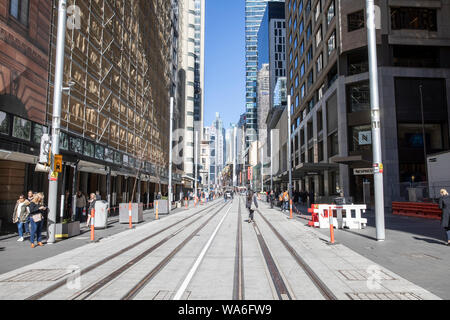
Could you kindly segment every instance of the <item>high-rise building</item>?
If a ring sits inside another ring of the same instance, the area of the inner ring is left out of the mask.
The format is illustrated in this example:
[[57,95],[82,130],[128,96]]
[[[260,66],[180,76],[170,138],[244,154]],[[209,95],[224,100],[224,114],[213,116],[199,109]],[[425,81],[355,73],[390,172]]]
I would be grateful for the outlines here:
[[[291,0],[286,2],[288,49],[288,91],[292,98],[289,110],[292,116],[292,153],[295,189],[314,191],[317,200],[326,202],[336,195],[352,196],[356,202],[364,202],[374,205],[373,176],[355,169],[371,169],[373,164],[371,122],[371,110],[365,4],[364,0],[341,1],[333,0]],[[450,2],[439,0],[435,1],[411,0],[406,2],[396,1],[374,1],[377,6],[377,39],[381,116],[381,140],[384,170],[384,187],[386,206],[390,206],[393,200],[409,199],[407,189],[414,183],[426,183],[426,170],[424,152],[431,154],[449,149],[450,79],[450,22],[447,18],[450,14]],[[423,97],[423,119],[421,109],[421,97]]]
[[[184,102],[184,129],[182,159],[183,157],[185,185],[192,184],[192,180],[195,175],[194,169],[195,159],[195,148],[196,146],[199,155],[200,151],[200,145],[202,140],[203,126],[204,94],[204,48],[205,26],[205,0],[182,0],[183,9],[184,15],[183,15],[181,35],[182,51],[181,71],[184,84],[183,86]],[[195,134],[196,130],[198,133],[198,144],[195,146]]]
[[268,113],[270,109],[270,79],[269,64],[263,64],[261,69],[258,72],[258,101],[258,129],[259,133],[258,138],[261,146],[264,145],[267,137],[267,126],[266,121]]
[[[265,0],[246,0],[245,15],[246,57],[246,128],[247,130],[246,139],[248,145],[248,142],[257,140],[258,119],[257,116],[257,83],[258,61],[258,33],[260,25],[266,9],[267,1]],[[280,0],[280,2],[284,2],[284,0]]]

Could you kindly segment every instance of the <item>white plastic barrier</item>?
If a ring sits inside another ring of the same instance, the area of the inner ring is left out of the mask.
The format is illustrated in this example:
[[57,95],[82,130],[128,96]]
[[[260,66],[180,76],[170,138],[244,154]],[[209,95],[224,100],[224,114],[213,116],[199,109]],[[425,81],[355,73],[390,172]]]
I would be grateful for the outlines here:
[[[319,224],[319,228],[330,228],[330,222],[328,212],[331,210],[333,213],[333,224],[336,228],[340,229],[344,228],[353,229],[360,229],[365,228],[367,224],[367,218],[362,218],[362,214],[366,212],[367,206],[365,205],[328,205],[324,204],[322,205],[317,205],[314,211],[318,213]],[[317,223],[314,225],[317,226]]]

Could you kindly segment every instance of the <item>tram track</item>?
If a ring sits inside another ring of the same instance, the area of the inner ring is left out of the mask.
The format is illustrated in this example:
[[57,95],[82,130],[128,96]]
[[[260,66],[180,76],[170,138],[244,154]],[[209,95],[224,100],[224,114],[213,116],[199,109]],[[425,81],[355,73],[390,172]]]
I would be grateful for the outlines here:
[[226,203],[209,218],[204,222],[187,237],[174,249],[155,267],[148,273],[130,290],[120,299],[122,300],[133,300],[147,285],[173,258],[176,254],[180,252],[183,247],[191,240],[207,225],[230,203]]
[[298,253],[287,241],[276,229],[261,212],[258,208],[257,211],[263,220],[278,239],[282,243],[285,248],[291,255],[297,263],[302,269],[309,278],[314,285],[319,291],[323,297],[327,300],[337,300],[337,298],[330,289],[320,278],[312,269],[307,263]]
[[[220,204],[213,204],[195,213],[160,230],[120,250],[89,266],[81,270],[80,271],[79,276],[82,276],[96,269],[110,261],[118,257],[142,244],[151,239],[192,218],[201,214],[201,213],[218,207]],[[41,299],[51,293],[66,285],[67,281],[67,276],[49,287],[38,292],[26,298],[25,300],[37,300]],[[202,218],[203,216],[188,224],[190,225],[195,222]],[[222,205],[221,209],[224,207]]]
[[243,248],[242,227],[242,223],[241,202],[241,198],[239,195],[238,212],[236,243],[235,263],[234,272],[234,277],[233,296],[233,300],[245,300],[244,270],[243,261]]

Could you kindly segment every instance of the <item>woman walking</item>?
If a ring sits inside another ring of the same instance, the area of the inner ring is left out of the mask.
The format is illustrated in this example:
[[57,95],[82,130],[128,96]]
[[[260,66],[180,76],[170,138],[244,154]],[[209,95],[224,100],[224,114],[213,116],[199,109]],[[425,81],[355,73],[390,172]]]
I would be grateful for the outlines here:
[[19,199],[16,204],[13,215],[13,223],[17,223],[18,228],[19,238],[17,241],[22,242],[24,241],[24,237],[23,228],[25,225],[25,232],[29,233],[28,229],[27,222],[29,219],[29,210],[28,206],[30,203],[26,200],[24,195],[20,195]]
[[92,215],[92,210],[95,210],[95,205],[97,197],[95,193],[91,193],[90,195],[90,199],[88,201],[89,206],[88,211],[88,218],[86,223],[86,227],[89,228],[90,226]]
[[442,210],[442,214],[441,225],[444,229],[446,233],[447,246],[450,246],[450,197],[447,191],[448,190],[443,189],[440,191],[441,197],[439,203],[440,207]]
[[253,191],[249,191],[247,196],[246,205],[246,206],[249,211],[249,217],[248,222],[254,222],[254,212],[258,207],[257,197],[256,194],[253,193]]
[[40,193],[34,196],[32,201],[29,206],[31,220],[31,234],[30,236],[31,248],[35,248],[35,237],[36,235],[37,245],[43,247],[42,238],[42,234],[41,236],[42,231],[44,216],[47,212],[47,207],[44,206],[44,194]]

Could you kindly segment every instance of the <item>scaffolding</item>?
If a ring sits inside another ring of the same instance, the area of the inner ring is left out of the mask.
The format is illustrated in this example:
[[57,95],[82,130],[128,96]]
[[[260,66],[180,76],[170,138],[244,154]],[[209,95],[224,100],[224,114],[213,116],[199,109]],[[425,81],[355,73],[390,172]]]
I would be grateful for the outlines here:
[[[171,82],[171,5],[169,0],[68,0],[68,6],[74,5],[80,7],[81,29],[67,29],[65,48],[64,83],[75,83],[70,91],[63,94],[62,108],[61,129],[66,132],[92,141],[92,145],[100,145],[104,147],[106,158],[111,151],[121,151],[124,163],[128,157],[136,159],[136,168],[143,161],[150,163],[158,168],[167,168],[169,156],[168,152],[169,138],[169,97]],[[47,116],[47,123],[51,124],[56,32],[57,11],[54,9],[52,23],[50,68]],[[58,0],[53,0],[54,8]]]

